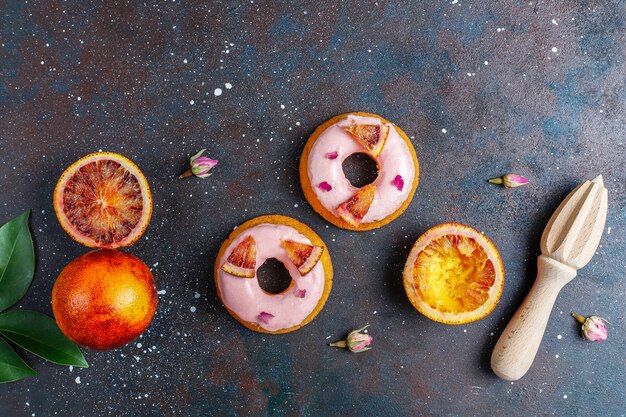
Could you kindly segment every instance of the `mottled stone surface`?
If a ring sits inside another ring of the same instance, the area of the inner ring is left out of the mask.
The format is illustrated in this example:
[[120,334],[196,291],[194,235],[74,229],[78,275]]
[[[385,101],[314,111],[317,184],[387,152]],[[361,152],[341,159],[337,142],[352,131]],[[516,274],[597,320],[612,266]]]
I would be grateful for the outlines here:
[[[26,355],[40,376],[0,387],[0,416],[418,416],[544,415],[567,416],[622,416],[625,412],[626,173],[626,3],[622,1],[556,1],[308,2],[211,2],[195,1],[129,2],[29,1],[0,1],[0,221],[4,222],[30,207],[38,260],[36,276],[29,293],[18,306],[51,313],[50,292],[60,269],[87,249],[72,241],[59,226],[52,208],[52,190],[62,170],[85,153],[102,150],[124,153],[140,166],[151,183],[155,204],[152,222],[143,238],[128,250],[150,265],[162,292],[155,320],[141,339],[112,352],[85,351],[90,368],[69,370]],[[404,215],[379,231],[359,233],[337,229],[318,216],[306,202],[298,182],[298,163],[305,141],[317,125],[336,114],[356,110],[377,113],[399,124],[410,136],[421,160],[422,178],[413,202]],[[273,336],[252,333],[231,318],[216,297],[211,268],[221,242],[237,224],[267,212],[289,215],[308,223],[327,243],[335,265],[335,285],[325,308],[311,324],[289,335]],[[608,226],[596,256],[560,294],[533,367],[518,383],[503,382],[490,372],[489,359],[493,344],[533,283],[541,231],[558,203],[578,182],[602,173],[609,192]],[[427,228],[445,221],[465,222],[485,232],[501,251],[507,273],[503,297],[491,316],[474,323],[455,327],[434,323],[415,311],[404,294],[400,272],[412,244]],[[375,339],[374,350],[356,356],[324,345],[367,322]],[[609,341],[595,344],[581,340],[571,312],[603,315],[611,321]],[[210,179],[177,181],[189,155],[203,148],[221,162]],[[484,180],[510,171],[529,176],[531,185],[507,191]]]

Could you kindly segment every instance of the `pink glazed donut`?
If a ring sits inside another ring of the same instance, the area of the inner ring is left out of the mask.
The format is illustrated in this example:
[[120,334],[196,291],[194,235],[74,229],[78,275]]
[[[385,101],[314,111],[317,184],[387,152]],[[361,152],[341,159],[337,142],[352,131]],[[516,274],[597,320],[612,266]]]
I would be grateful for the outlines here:
[[[316,212],[330,222],[341,228],[360,231],[378,228],[392,221],[405,211],[412,199],[419,182],[419,166],[416,154],[411,142],[404,132],[392,123],[377,115],[366,113],[351,113],[336,116],[319,126],[310,137],[304,149],[300,163],[300,179],[305,196]],[[361,188],[354,187],[344,174],[342,164],[345,159],[355,153],[364,153],[374,159],[378,168],[378,176],[374,182]]]
[[[242,324],[252,330],[264,333],[277,334],[290,332],[296,330],[310,322],[322,309],[329,295],[332,285],[333,271],[330,257],[324,243],[318,235],[306,225],[292,218],[278,215],[267,215],[250,220],[235,229],[221,247],[217,257],[214,270],[217,293],[229,313]],[[279,294],[272,294],[265,291],[260,287],[256,274],[259,267],[269,258],[274,258],[282,262],[289,272],[292,280],[288,288]],[[294,248],[299,252],[295,256],[293,252]],[[311,262],[301,262],[305,258]]]

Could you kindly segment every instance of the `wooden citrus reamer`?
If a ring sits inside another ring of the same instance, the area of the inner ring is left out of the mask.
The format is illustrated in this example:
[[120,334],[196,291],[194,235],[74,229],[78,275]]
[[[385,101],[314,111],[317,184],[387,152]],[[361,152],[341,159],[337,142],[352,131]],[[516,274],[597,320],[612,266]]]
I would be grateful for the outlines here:
[[601,175],[591,181],[587,180],[574,189],[563,201],[549,220],[541,239],[541,254],[538,259],[538,268],[536,281],[525,299],[507,326],[494,348],[491,358],[491,366],[495,374],[504,379],[512,381],[520,379],[528,370],[534,359],[546,328],[553,305],[561,289],[576,276],[578,270],[587,264],[595,253],[603,232],[607,211],[607,191],[604,187]]

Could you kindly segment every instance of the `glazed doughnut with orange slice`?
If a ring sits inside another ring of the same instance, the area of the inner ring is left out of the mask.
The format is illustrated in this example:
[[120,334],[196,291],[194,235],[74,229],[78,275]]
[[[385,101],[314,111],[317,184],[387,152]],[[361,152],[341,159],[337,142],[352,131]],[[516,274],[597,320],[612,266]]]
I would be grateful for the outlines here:
[[[318,127],[311,136],[306,144],[300,160],[300,179],[305,196],[316,212],[336,226],[347,229],[360,231],[378,228],[392,221],[405,211],[412,199],[419,181],[419,166],[416,154],[410,140],[402,130],[387,120],[377,115],[357,112],[335,116]],[[377,163],[378,175],[374,182],[361,188],[354,187],[344,174],[342,164],[346,158],[355,153],[365,153]]]
[[430,229],[420,236],[410,252],[403,271],[404,285],[408,298],[417,310],[432,320],[448,324],[463,324],[475,321],[485,317],[494,309],[500,298],[504,284],[504,267],[496,247],[484,234],[469,226],[457,223],[444,223]]
[[[277,334],[290,332],[298,329],[313,320],[323,307],[331,291],[333,274],[331,259],[325,244],[317,234],[306,225],[292,218],[278,215],[266,215],[249,220],[236,228],[222,245],[217,256],[214,270],[217,293],[229,313],[242,324],[252,330],[264,333]],[[292,279],[288,288],[277,294],[272,294],[263,290],[259,284],[256,273],[263,263],[270,258],[276,259],[284,264]]]

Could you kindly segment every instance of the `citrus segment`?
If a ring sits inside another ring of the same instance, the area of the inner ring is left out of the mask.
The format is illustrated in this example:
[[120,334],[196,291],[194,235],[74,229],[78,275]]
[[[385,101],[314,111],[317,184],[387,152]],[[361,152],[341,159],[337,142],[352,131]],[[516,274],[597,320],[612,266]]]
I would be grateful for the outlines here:
[[222,265],[221,269],[226,272],[233,275],[244,278],[253,278],[256,274],[256,244],[252,236],[248,236],[236,246],[228,257],[226,262]]
[[353,196],[338,207],[336,211],[338,215],[352,226],[358,226],[369,209],[374,199],[376,187],[373,183],[362,188]]
[[504,270],[499,254],[490,240],[477,230],[465,225],[454,223],[445,223],[429,230],[417,240],[407,260],[403,274],[405,289],[409,298],[417,310],[433,320],[450,324],[459,324],[471,322],[483,318],[491,312],[499,300],[503,288]]
[[344,129],[362,146],[375,158],[379,156],[386,142],[389,131],[389,126],[385,125],[380,125],[358,124],[355,123]]
[[302,276],[308,274],[315,266],[321,257],[323,252],[324,247],[306,244],[289,240],[282,240],[282,244],[286,251],[289,258],[295,265]]
[[112,248],[127,246],[135,242],[144,232],[150,220],[152,209],[151,193],[145,176],[133,162],[121,155],[109,152],[101,152],[85,156],[66,169],[57,183],[54,193],[54,208],[60,223],[66,232],[75,240],[89,247]]

